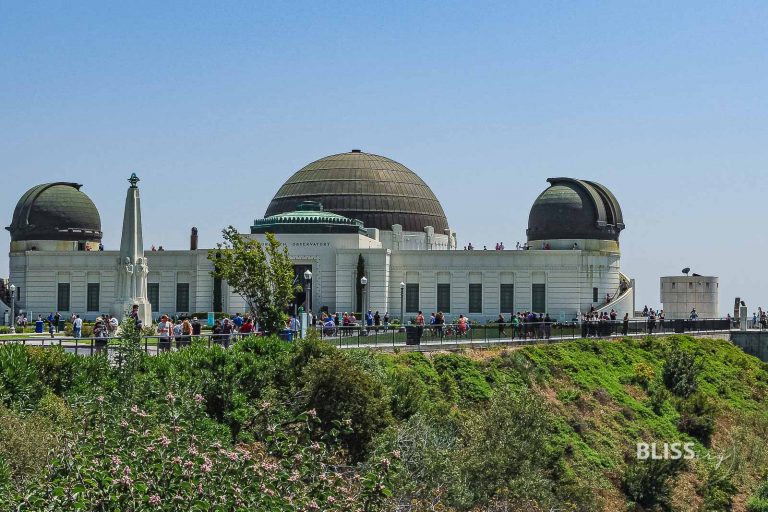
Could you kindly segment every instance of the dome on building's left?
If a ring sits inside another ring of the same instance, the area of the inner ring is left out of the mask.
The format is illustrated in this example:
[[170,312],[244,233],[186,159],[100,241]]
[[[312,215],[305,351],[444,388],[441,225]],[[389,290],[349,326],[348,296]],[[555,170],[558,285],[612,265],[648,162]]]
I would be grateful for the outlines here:
[[92,200],[80,190],[82,184],[63,182],[38,185],[27,191],[19,200],[14,211],[11,225],[6,228],[10,232],[12,241],[44,240],[61,241],[100,241],[102,237],[100,214]]

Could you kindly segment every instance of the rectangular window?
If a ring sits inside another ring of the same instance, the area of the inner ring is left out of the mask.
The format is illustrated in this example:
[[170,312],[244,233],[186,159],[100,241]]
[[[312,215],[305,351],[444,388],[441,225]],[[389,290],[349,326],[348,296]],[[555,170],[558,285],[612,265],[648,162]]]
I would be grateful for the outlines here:
[[444,313],[449,313],[451,307],[450,284],[437,284],[437,310]]
[[176,296],[176,312],[189,312],[189,283],[177,283]]
[[87,283],[87,312],[95,312],[99,311],[99,307],[100,283]]
[[532,284],[532,311],[538,313],[546,313],[546,285],[542,283],[540,284]]
[[58,283],[57,304],[57,311],[70,311],[70,283]]
[[469,284],[469,313],[482,313],[482,284],[478,283]]
[[500,312],[505,313],[514,313],[514,284],[500,284]]
[[406,295],[405,299],[406,305],[406,312],[415,313],[419,311],[419,284],[406,284]]
[[147,293],[148,299],[151,305],[151,312],[159,312],[159,283],[147,283]]
[[593,289],[593,302],[598,302],[598,289],[599,288],[595,287]]

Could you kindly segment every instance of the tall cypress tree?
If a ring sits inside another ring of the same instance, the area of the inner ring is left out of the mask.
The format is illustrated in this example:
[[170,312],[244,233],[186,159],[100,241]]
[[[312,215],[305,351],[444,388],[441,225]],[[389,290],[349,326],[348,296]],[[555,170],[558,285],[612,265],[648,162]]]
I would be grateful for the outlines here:
[[362,316],[366,313],[362,311],[363,305],[363,287],[360,282],[361,278],[365,275],[365,262],[362,254],[359,254],[357,265],[356,290],[357,290],[356,297],[356,311],[361,312]]

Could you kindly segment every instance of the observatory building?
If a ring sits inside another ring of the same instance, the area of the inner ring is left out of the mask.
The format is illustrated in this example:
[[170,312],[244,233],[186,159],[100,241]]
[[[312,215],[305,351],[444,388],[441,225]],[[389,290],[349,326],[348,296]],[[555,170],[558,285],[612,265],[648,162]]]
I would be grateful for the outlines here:
[[[442,311],[450,322],[461,314],[482,322],[520,311],[548,313],[556,320],[570,320],[592,309],[634,313],[633,282],[620,271],[619,235],[625,227],[620,205],[611,191],[599,183],[569,178],[549,178],[549,185],[532,204],[527,231],[527,250],[463,250],[458,248],[457,235],[451,228],[443,206],[428,185],[414,171],[386,157],[355,150],[319,159],[298,170],[280,187],[262,217],[251,222],[250,235],[260,241],[271,232],[287,247],[298,278],[305,290],[297,294],[293,306],[333,312],[361,311],[362,307],[395,317]],[[136,228],[123,229],[122,251],[100,250],[102,227],[98,210],[79,184],[62,182],[34,186],[19,199],[10,223],[10,281],[17,286],[17,306],[30,314],[77,313],[89,320],[127,301],[125,283],[132,283],[133,297],[144,298],[155,319],[161,314],[245,311],[245,302],[224,283],[213,278],[207,249],[197,249],[196,229],[189,249],[142,252],[138,189],[129,193],[125,218]],[[135,211],[128,213],[131,194],[135,195]],[[311,274],[311,286],[304,280],[307,269]],[[222,219],[222,227],[239,219]]]

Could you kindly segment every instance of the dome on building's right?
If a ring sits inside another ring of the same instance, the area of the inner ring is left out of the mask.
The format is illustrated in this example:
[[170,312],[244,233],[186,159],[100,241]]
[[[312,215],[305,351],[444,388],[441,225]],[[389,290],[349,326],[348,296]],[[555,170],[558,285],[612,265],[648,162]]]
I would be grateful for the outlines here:
[[604,186],[596,182],[566,178],[549,178],[550,187],[540,194],[531,208],[527,232],[528,241],[535,241],[568,239],[609,240],[618,241],[620,232],[625,228],[620,205],[613,194]]

